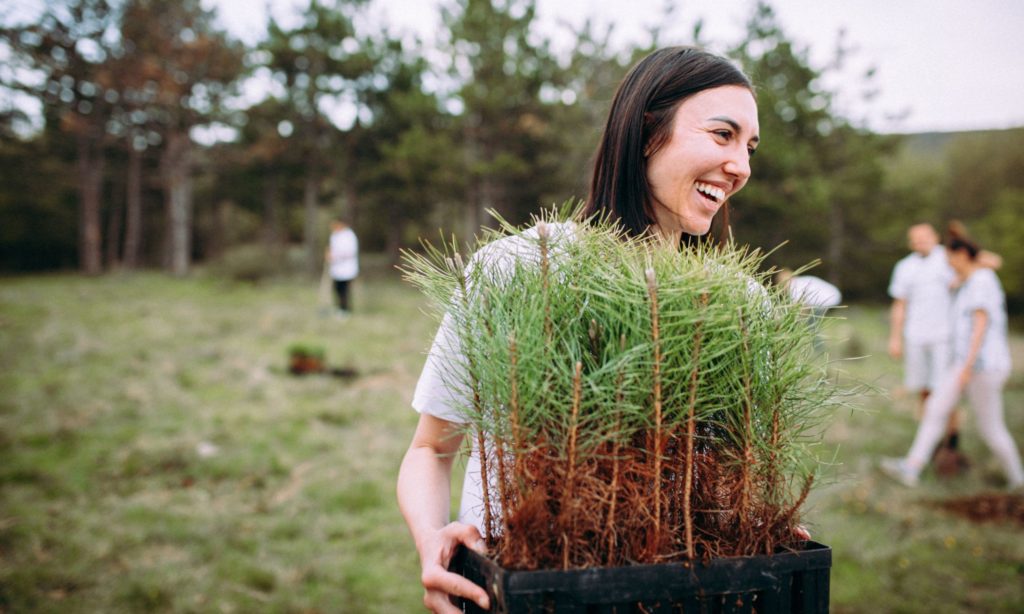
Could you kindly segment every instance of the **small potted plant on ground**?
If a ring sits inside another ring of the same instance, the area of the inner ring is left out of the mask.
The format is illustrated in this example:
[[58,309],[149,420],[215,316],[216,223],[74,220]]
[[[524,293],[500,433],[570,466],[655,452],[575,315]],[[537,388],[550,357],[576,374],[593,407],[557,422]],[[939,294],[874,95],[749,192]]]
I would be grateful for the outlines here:
[[[456,344],[447,379],[464,400],[465,428],[480,463],[483,488],[483,531],[491,557],[462,551],[451,566],[487,589],[496,612],[569,611],[630,612],[753,609],[758,611],[827,610],[830,549],[798,538],[799,509],[812,485],[817,464],[811,450],[820,437],[818,417],[832,398],[823,360],[816,357],[805,317],[785,292],[766,284],[771,272],[759,272],[763,257],[733,245],[674,248],[649,239],[628,239],[609,226],[558,222],[551,215],[527,232],[506,225],[484,237],[476,255],[467,264],[453,246],[406,255],[406,277],[425,291],[445,314]],[[490,250],[488,243],[506,240],[502,250]]]
[[295,343],[288,348],[289,364],[289,372],[294,375],[303,375],[313,373],[322,373],[325,369],[325,350],[323,346],[307,343]]

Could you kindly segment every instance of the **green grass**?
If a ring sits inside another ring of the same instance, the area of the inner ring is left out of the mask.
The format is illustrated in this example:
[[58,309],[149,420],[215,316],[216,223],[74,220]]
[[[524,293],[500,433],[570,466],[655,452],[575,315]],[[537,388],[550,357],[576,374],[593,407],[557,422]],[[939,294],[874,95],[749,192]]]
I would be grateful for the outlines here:
[[[417,419],[408,404],[433,328],[418,294],[391,275],[370,272],[355,287],[355,316],[344,321],[319,314],[315,283],[232,284],[204,277],[175,281],[154,273],[89,279],[63,275],[10,278],[0,283],[0,612],[420,612],[417,558],[394,501],[394,476]],[[836,364],[837,379],[871,382],[879,391],[850,400],[860,408],[833,415],[822,454],[836,460],[807,506],[806,519],[816,538],[834,547],[833,610],[839,612],[918,611],[1024,611],[1024,542],[1019,525],[973,524],[935,508],[936,500],[998,489],[1002,477],[967,415],[963,445],[975,464],[967,477],[944,483],[927,474],[921,489],[910,491],[883,479],[873,467],[878,456],[904,453],[915,430],[910,399],[887,394],[899,385],[899,364],[884,356],[885,314],[880,308],[851,308],[829,325],[834,355],[873,354],[873,358]],[[286,373],[287,349],[297,342],[323,344],[329,365],[358,368],[362,376],[349,380],[321,376],[293,377]],[[1007,390],[1007,418],[1018,445],[1024,442],[1024,338],[1013,338],[1017,370]]]

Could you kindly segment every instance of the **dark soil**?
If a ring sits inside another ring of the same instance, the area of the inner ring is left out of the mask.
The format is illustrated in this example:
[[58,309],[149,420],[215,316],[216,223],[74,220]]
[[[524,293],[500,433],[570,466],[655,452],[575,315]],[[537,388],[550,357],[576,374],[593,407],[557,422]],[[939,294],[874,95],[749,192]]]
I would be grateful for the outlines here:
[[1024,495],[1000,493],[989,493],[968,497],[958,498],[937,502],[938,507],[978,523],[993,522],[1002,522],[1013,523],[1024,526]]

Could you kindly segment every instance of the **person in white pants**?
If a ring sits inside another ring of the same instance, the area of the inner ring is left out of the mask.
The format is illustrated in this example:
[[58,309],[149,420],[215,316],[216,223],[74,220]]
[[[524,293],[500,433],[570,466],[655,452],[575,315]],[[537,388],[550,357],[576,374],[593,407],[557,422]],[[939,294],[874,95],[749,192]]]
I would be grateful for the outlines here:
[[[956,274],[948,262],[945,249],[940,243],[938,234],[932,224],[920,223],[908,228],[907,239],[912,252],[899,261],[894,268],[888,289],[889,294],[892,298],[888,352],[895,359],[904,359],[904,390],[919,395],[919,403],[915,415],[918,420],[923,414],[925,404],[952,363],[950,314],[952,302],[952,288],[955,284]],[[951,462],[939,463],[952,475],[967,465],[966,460],[958,450],[959,434],[958,412],[954,409],[950,414],[946,437],[940,451]]]
[[1002,393],[1011,369],[1004,293],[995,273],[978,262],[979,247],[965,237],[953,237],[947,250],[949,263],[963,281],[955,296],[952,309],[953,341],[953,365],[925,403],[924,414],[909,453],[902,459],[882,459],[881,470],[907,486],[916,486],[921,472],[944,433],[949,416],[961,396],[965,393],[974,412],[980,433],[988,446],[1001,461],[1011,489],[1024,488],[1024,471],[1018,449],[1005,424]]

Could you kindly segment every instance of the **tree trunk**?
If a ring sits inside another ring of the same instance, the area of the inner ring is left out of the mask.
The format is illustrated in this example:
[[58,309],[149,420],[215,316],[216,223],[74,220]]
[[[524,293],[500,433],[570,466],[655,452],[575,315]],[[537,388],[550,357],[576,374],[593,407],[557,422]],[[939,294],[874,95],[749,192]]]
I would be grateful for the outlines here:
[[104,167],[105,162],[101,145],[98,140],[87,134],[83,134],[78,137],[77,165],[79,190],[79,265],[82,272],[88,275],[96,275],[102,272],[101,203]]
[[359,207],[358,206],[358,196],[356,188],[352,181],[347,181],[344,185],[344,208],[343,215],[349,226],[355,228],[358,224]]
[[187,132],[172,132],[167,135],[165,148],[162,154],[161,170],[164,186],[167,221],[167,268],[174,276],[183,276],[188,273],[191,253],[191,217],[192,201],[190,167],[191,142]]
[[400,262],[401,238],[403,234],[404,226],[400,215],[394,215],[391,219],[387,226],[386,237],[386,252],[388,256],[390,264],[395,265]]
[[124,203],[118,200],[113,202],[107,222],[106,262],[108,270],[114,269],[118,268],[119,264],[121,245],[121,236],[122,222],[124,214]]
[[464,236],[466,245],[471,245],[480,228],[480,221],[477,192],[479,191],[476,185],[471,181],[466,191],[466,204],[464,208]]
[[126,189],[126,221],[123,266],[130,270],[138,267],[142,233],[142,153],[130,144],[128,163]]
[[495,179],[492,175],[489,174],[482,177],[478,189],[477,218],[481,227],[484,226],[492,227],[496,226],[497,222],[487,211],[494,210],[506,216],[508,212],[501,211],[498,206],[498,200],[497,196],[498,190]]
[[481,189],[482,177],[473,177],[474,171],[474,166],[480,163],[481,159],[480,143],[472,126],[479,123],[479,115],[474,115],[466,124],[463,133],[463,138],[465,143],[464,152],[464,164],[470,176],[466,190],[466,201],[464,211],[464,223],[465,243],[470,246],[480,229],[482,221],[480,202],[482,200]]
[[833,201],[830,205],[829,218],[828,269],[828,281],[837,287],[843,287],[841,282],[843,263],[845,226],[842,214],[842,207]]
[[264,211],[263,220],[263,234],[264,244],[270,253],[275,251],[281,246],[281,227],[279,199],[280,195],[280,175],[268,169],[265,179],[263,198]]
[[232,219],[232,204],[230,200],[224,199],[215,205],[212,217],[209,235],[204,239],[202,247],[202,259],[221,260],[229,246],[229,236]]
[[307,172],[305,177],[303,197],[304,209],[304,241],[307,254],[307,270],[312,275],[316,275],[320,268],[323,258],[318,249],[319,240],[318,199],[319,183],[315,172],[310,168]]

